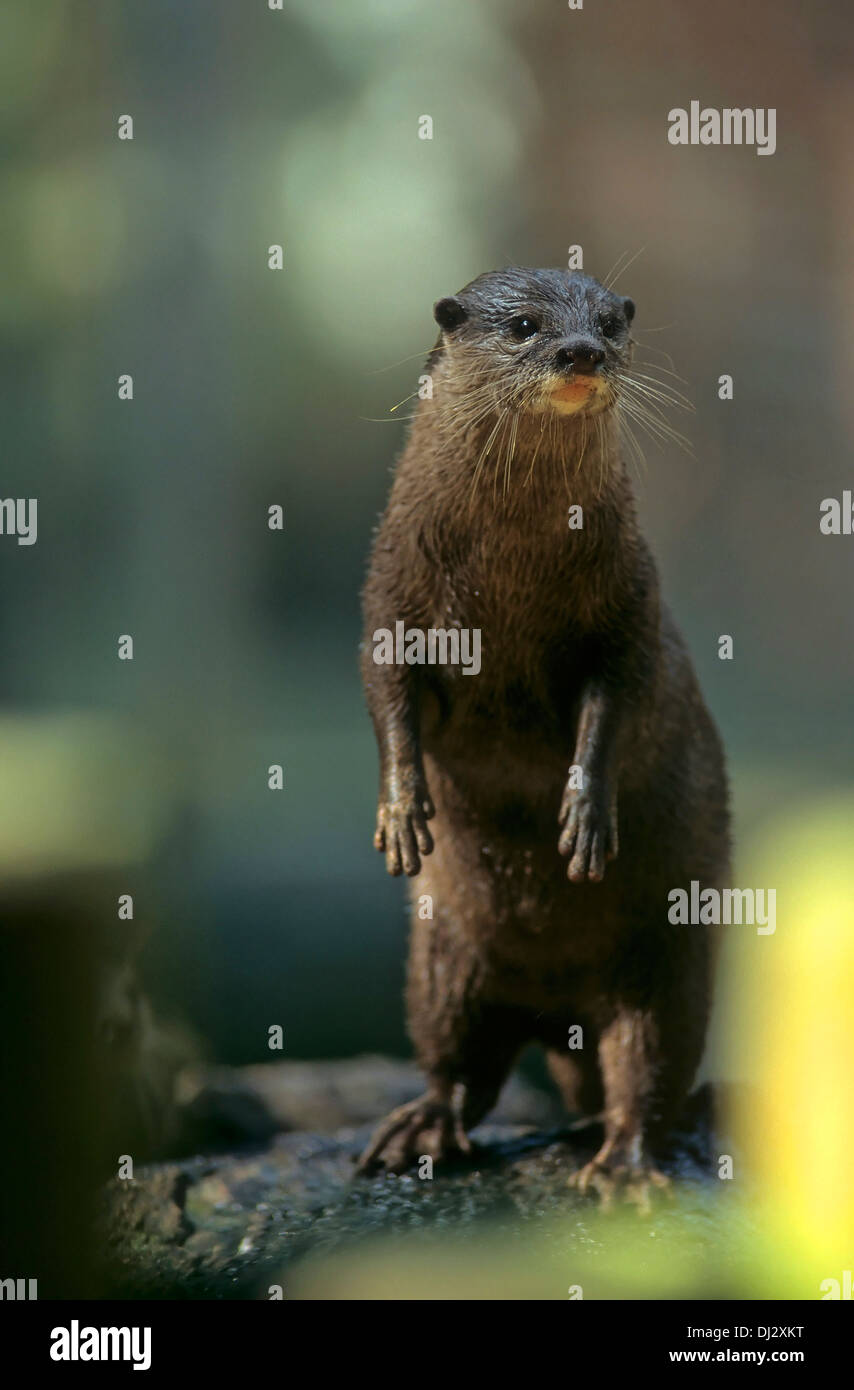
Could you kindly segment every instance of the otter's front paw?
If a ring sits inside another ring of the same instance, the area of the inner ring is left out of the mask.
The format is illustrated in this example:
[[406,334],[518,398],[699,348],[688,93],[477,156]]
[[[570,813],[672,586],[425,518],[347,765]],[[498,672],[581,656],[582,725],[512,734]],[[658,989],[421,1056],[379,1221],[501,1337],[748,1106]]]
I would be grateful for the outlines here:
[[385,855],[387,871],[395,877],[402,872],[411,877],[419,873],[421,866],[421,856],[431,854],[433,847],[433,840],[426,821],[434,815],[434,808],[425,787],[421,783],[412,791],[402,791],[381,796],[378,808],[374,847]]
[[616,797],[592,789],[584,790],[568,785],[564,793],[559,818],[563,828],[558,845],[559,853],[569,859],[567,875],[571,882],[601,881],[604,876],[606,862],[617,857],[618,846]]

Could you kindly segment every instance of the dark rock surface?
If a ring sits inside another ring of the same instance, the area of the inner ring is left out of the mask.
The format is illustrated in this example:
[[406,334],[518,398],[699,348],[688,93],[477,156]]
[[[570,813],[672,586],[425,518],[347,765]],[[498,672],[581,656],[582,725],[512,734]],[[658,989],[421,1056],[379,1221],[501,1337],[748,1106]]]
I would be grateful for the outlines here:
[[[182,1078],[183,1104],[211,1131],[239,1132],[239,1117],[247,1117],[246,1144],[229,1152],[137,1167],[133,1181],[112,1181],[105,1195],[102,1223],[106,1267],[115,1296],[158,1298],[270,1298],[270,1285],[281,1284],[285,1297],[326,1295],[301,1292],[304,1271],[329,1258],[337,1265],[370,1238],[393,1238],[404,1251],[415,1236],[453,1242],[463,1236],[471,1249],[482,1239],[541,1239],[559,1230],[562,1252],[598,1246],[596,1203],[567,1189],[567,1175],[595,1150],[599,1135],[595,1126],[572,1130],[554,1099],[515,1076],[489,1121],[473,1134],[479,1148],[473,1160],[436,1170],[432,1182],[413,1175],[355,1178],[352,1164],[379,1116],[420,1092],[418,1074],[412,1065],[377,1057],[340,1062],[290,1063],[196,1074]],[[677,1180],[679,1200],[656,1213],[651,1229],[654,1237],[677,1240],[708,1252],[715,1244],[721,1188],[711,1165],[710,1096],[706,1088],[694,1097],[684,1132],[677,1137],[667,1169]],[[633,1214],[634,1229],[647,1234],[650,1219]],[[347,1291],[330,1296],[361,1296]]]

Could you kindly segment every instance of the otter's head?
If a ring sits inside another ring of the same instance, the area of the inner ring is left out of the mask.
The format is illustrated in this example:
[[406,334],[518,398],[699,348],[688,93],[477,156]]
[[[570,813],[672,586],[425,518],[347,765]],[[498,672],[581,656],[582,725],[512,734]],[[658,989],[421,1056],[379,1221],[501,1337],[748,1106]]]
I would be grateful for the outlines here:
[[636,310],[633,301],[609,290],[587,275],[570,271],[512,268],[479,276],[456,295],[438,300],[433,313],[443,333],[437,346],[452,360],[455,383],[487,404],[492,396],[496,408],[565,415],[593,415],[612,406],[617,397],[621,372],[628,366],[631,354],[630,326]]

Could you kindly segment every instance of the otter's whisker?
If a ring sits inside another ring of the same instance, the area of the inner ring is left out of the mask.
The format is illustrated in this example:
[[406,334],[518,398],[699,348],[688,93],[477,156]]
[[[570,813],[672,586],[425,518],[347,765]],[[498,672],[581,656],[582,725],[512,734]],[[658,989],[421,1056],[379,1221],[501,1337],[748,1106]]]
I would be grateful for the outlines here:
[[544,437],[547,419],[544,415],[540,424],[540,435],[534,450],[524,486],[527,487],[532,480],[534,468]]
[[504,421],[506,414],[506,410],[500,413],[484,444],[474,470],[473,474],[470,501],[473,499],[480,473],[500,427]]
[[681,376],[676,372],[669,354],[665,353],[662,349],[654,349],[646,344],[647,350],[661,351],[671,364],[669,368],[663,366],[659,363],[655,362],[639,362],[637,365],[646,367],[654,371],[662,372],[687,385],[686,379]]
[[391,407],[389,412],[390,414],[398,410],[400,406],[419,395],[417,389],[404,398],[395,405]]
[[621,267],[605,285],[607,289],[612,290],[617,281],[635,262],[646,249],[644,245]]
[[506,426],[511,414],[510,408],[508,407],[502,412],[502,429],[496,456],[495,464],[493,472],[493,504],[495,505],[497,498],[497,481],[502,459],[505,443]]
[[410,354],[402,358],[397,361],[382,367],[369,371],[367,375],[374,375],[383,373],[393,369],[417,358],[423,361],[426,356],[433,350],[430,346],[418,352]]
[[512,462],[515,452],[517,437],[519,418],[518,412],[512,413],[510,437],[507,454],[505,460],[504,484],[503,493],[504,497],[506,498],[509,487]]
[[624,398],[630,401],[647,416],[651,423],[655,422],[661,429],[676,436],[678,432],[673,428],[663,412],[657,399],[646,392],[635,383],[624,383]]
[[610,288],[611,278],[629,255],[629,249],[627,248],[619,255],[604,278],[600,281],[605,289]]
[[597,495],[597,500],[601,497],[605,474],[605,459],[606,447],[602,417],[598,415],[595,420],[599,449],[600,466],[599,475],[599,481]]
[[408,416],[398,416],[393,418],[388,416],[382,417],[368,417],[358,416],[359,421],[374,423],[388,423],[397,424],[402,421],[409,422],[415,419],[415,414]]
[[565,448],[567,431],[555,416],[555,429],[556,441],[554,449],[558,454],[564,481],[565,491],[568,503],[572,502],[572,494],[568,478],[566,454]]
[[617,418],[619,427],[628,446],[629,451],[638,479],[642,481],[643,473],[647,471],[646,459],[629,422],[629,417],[622,409],[622,403],[617,404]]
[[626,413],[655,441],[660,443],[670,441],[682,448],[692,457],[693,451],[690,442],[682,435],[673,429],[666,420],[651,413],[650,407],[641,400],[633,397],[627,392],[622,395],[622,406]]
[[619,379],[624,389],[633,391],[636,396],[652,402],[655,409],[659,409],[661,405],[682,409],[694,414],[694,404],[680,393],[674,394],[675,389],[668,383],[656,382],[650,385],[650,380],[627,372],[622,374]]
[[654,378],[642,373],[626,373],[625,379],[634,383],[640,391],[644,391],[650,396],[658,398],[666,404],[681,408],[693,413],[695,409],[693,402],[686,396],[668,383],[663,383]]
[[583,415],[581,420],[582,430],[582,441],[578,461],[576,468],[576,474],[580,471],[583,462],[588,440],[588,423],[587,416]]

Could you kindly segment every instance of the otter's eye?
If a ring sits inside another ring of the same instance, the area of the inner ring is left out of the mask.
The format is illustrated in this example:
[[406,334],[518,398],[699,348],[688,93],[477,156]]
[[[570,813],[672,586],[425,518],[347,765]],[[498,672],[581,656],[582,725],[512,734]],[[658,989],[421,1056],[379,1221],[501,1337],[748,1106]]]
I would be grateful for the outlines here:
[[607,338],[612,338],[616,336],[619,331],[620,326],[619,321],[616,316],[611,315],[604,318],[600,321],[600,332]]
[[512,320],[510,326],[510,330],[514,338],[521,341],[529,338],[535,335],[539,330],[539,324],[535,319],[529,316],[519,316]]

